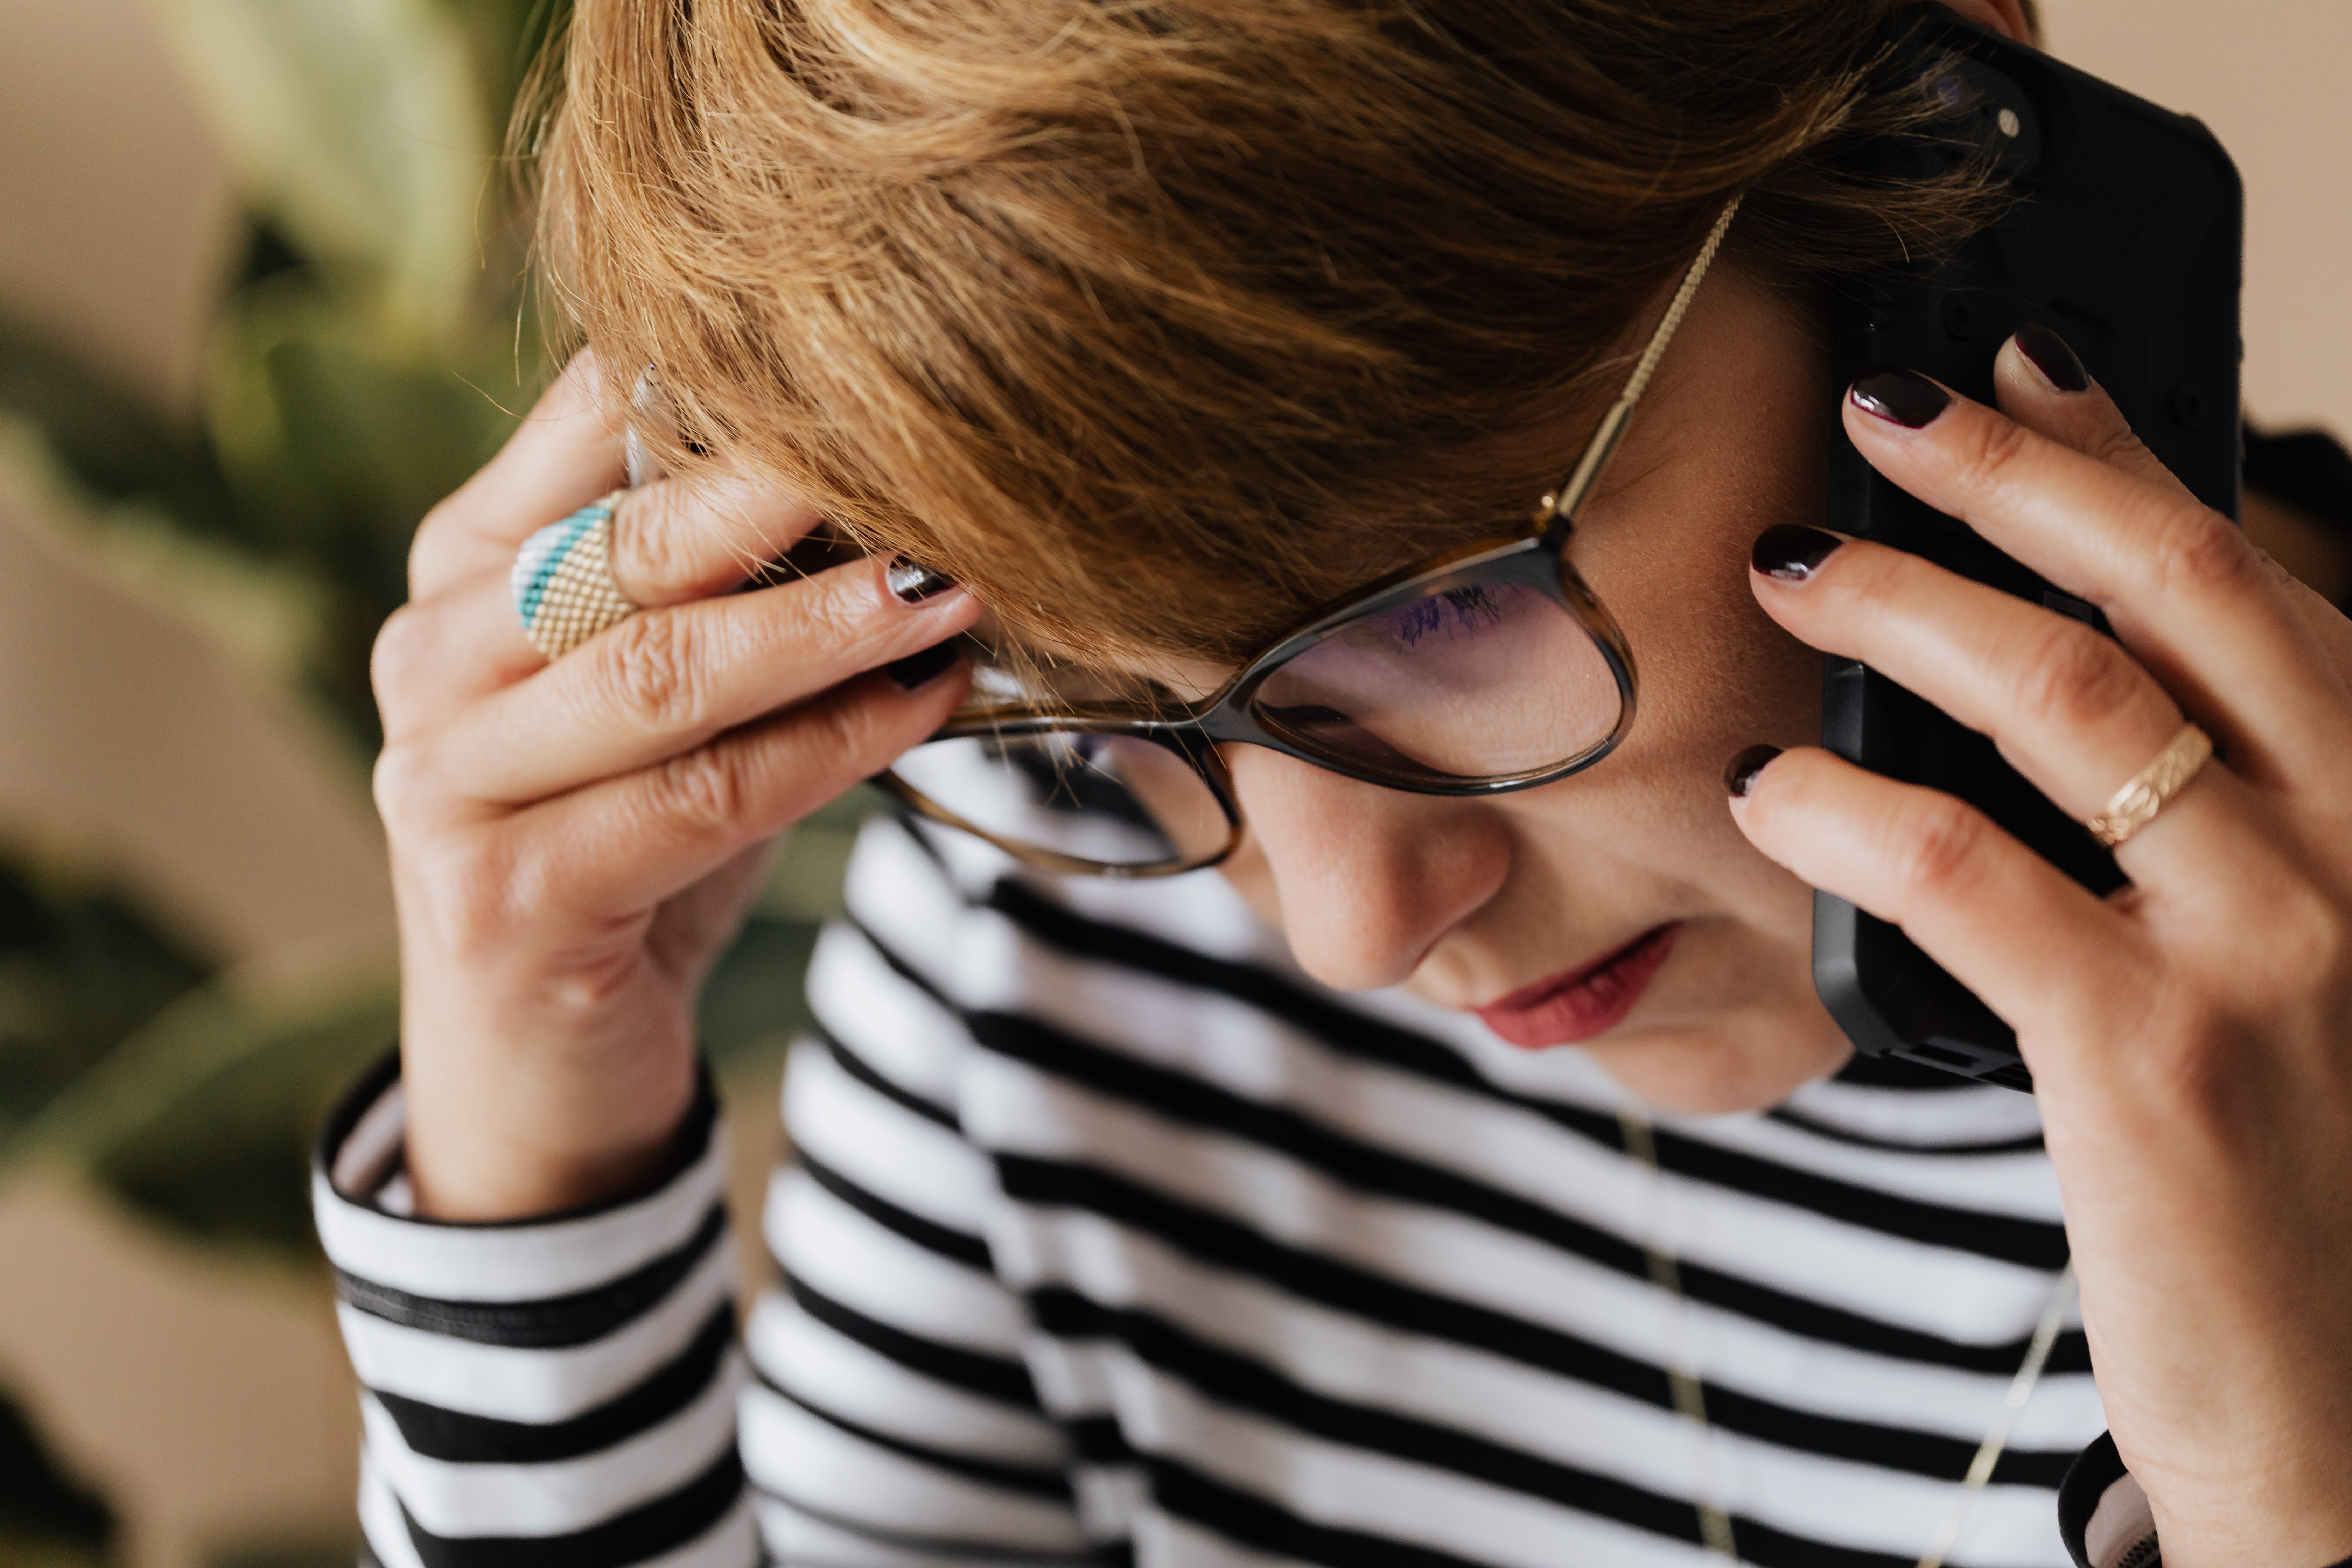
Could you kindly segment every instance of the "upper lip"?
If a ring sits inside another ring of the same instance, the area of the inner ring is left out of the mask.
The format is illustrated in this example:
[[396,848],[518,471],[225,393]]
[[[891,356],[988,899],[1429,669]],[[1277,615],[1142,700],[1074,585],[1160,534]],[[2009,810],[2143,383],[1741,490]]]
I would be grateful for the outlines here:
[[1675,922],[1666,921],[1646,929],[1580,966],[1565,970],[1486,1003],[1476,1005],[1473,1010],[1480,1012],[1510,1012],[1533,1007],[1587,981]]

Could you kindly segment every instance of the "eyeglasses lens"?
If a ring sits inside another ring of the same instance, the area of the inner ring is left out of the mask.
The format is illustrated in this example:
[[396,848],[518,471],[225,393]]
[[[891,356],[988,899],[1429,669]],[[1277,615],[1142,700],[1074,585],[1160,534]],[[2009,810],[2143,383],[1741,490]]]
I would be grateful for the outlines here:
[[1160,743],[1123,736],[1080,732],[1050,732],[1033,735],[973,735],[934,741],[904,754],[892,769],[900,780],[938,806],[985,835],[1112,870],[1141,871],[1205,863],[1223,850],[1232,836],[1227,816],[1206,784],[1182,758]]
[[1257,690],[1252,710],[1261,724],[1306,750],[1339,763],[1432,782],[1508,778],[1548,771],[1591,753],[1616,731],[1622,707],[1612,666],[1584,626],[1559,603],[1529,584],[1491,581],[1433,586],[1425,595],[1351,623],[1277,668]]

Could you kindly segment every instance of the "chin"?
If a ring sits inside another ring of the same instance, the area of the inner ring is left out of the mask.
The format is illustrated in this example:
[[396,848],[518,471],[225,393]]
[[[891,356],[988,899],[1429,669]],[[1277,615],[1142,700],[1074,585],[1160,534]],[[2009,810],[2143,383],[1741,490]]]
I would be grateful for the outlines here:
[[1780,1103],[1798,1088],[1837,1070],[1851,1056],[1852,1047],[1815,1003],[1807,1017],[1798,1008],[1755,1006],[1729,1009],[1710,1018],[1653,1022],[1634,1019],[1582,1047],[1594,1061],[1628,1089],[1655,1109],[1687,1115],[1721,1115],[1766,1109]]

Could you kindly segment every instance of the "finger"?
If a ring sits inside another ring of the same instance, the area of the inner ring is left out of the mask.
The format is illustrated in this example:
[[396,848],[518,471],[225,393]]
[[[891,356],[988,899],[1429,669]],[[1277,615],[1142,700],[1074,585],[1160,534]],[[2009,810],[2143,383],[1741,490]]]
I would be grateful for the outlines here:
[[[1821,553],[1807,542],[1837,538],[1814,530],[1774,531],[1759,539],[1752,584],[1765,611],[1802,641],[1869,665],[1995,742],[2004,757],[2067,815],[2082,822],[2104,812],[2120,788],[2140,773],[2179,732],[2184,719],[2177,703],[2123,647],[2083,623],[1956,574],[1910,553],[1857,539]],[[2262,835],[2224,784],[2224,770],[2210,765],[2173,796],[2161,815],[2117,851],[2135,880],[2203,885],[2209,866],[2243,867],[2266,855]]]
[[525,638],[515,612],[507,572],[496,569],[398,608],[380,629],[372,653],[371,678],[389,742],[398,742],[439,727],[479,699],[532,675],[546,666],[545,657]]
[[451,584],[510,563],[517,549],[531,533],[617,489],[624,481],[623,427],[605,403],[605,390],[592,351],[584,350],[572,360],[492,460],[430,513],[418,529],[409,557],[411,598],[428,598]]
[[2076,452],[1910,372],[1881,370],[1863,378],[1846,398],[1845,427],[1866,459],[1903,489],[1974,528],[1991,542],[2068,592],[2103,609],[2123,643],[2224,748],[2234,769],[2265,785],[2294,780],[2332,792],[2352,767],[2352,724],[2313,724],[2313,714],[2334,712],[2341,704],[2321,650],[2252,547],[2227,520],[2177,492]]
[[[2006,342],[1997,357],[1994,375],[1999,407],[2018,423],[2052,440],[2185,498],[2189,492],[2136,434],[2061,334],[2039,323],[2030,323]],[[2336,605],[2258,550],[2257,560],[2335,669],[2340,700],[2352,705],[2352,622]]]
[[452,786],[476,800],[512,805],[536,800],[693,751],[718,734],[940,642],[971,626],[982,611],[971,595],[955,591],[910,607],[882,586],[880,563],[869,559],[761,591],[646,611],[605,631],[530,679],[489,695],[455,720],[438,745]]
[[686,479],[662,479],[628,493],[613,516],[609,563],[615,583],[631,601],[646,606],[667,605],[710,596],[736,587],[808,533],[821,519],[804,503],[748,476],[728,472]]
[[2115,999],[2151,994],[2143,983],[2156,957],[2131,921],[1964,804],[1939,792],[1890,781],[1812,747],[1781,753],[1746,777],[1746,794],[1732,798],[1733,816],[1751,844],[1802,879],[1895,924],[2019,1032],[2021,1038],[2116,1038]]
[[806,704],[721,735],[688,752],[532,806],[520,817],[533,895],[593,916],[631,916],[687,889],[738,855],[877,773],[939,728],[970,686],[969,670],[960,665],[910,693],[878,673],[826,691]]
[[2136,433],[2104,389],[2097,385],[2070,344],[2054,330],[2036,321],[2026,325],[2003,344],[1996,357],[1994,374],[1997,404],[2003,413],[2037,434],[2194,503],[2188,490]]

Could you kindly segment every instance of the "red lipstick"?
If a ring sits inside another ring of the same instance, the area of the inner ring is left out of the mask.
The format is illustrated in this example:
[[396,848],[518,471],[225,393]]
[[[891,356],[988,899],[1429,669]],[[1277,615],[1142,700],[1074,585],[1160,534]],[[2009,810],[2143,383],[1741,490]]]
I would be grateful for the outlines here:
[[1682,924],[1678,921],[1654,928],[1586,966],[1543,980],[1475,1010],[1491,1032],[1511,1045],[1530,1050],[1585,1041],[1612,1028],[1632,1010],[1672,951]]

